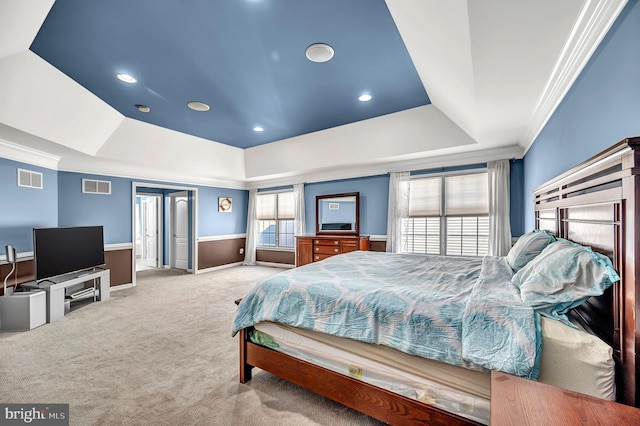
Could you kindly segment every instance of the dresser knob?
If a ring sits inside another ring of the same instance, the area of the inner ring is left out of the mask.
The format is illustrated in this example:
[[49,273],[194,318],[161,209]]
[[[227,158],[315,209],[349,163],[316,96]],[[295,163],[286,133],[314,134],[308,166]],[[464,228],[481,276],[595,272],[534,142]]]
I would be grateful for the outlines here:
[[339,250],[338,248],[335,248],[334,251],[335,252],[337,253]]

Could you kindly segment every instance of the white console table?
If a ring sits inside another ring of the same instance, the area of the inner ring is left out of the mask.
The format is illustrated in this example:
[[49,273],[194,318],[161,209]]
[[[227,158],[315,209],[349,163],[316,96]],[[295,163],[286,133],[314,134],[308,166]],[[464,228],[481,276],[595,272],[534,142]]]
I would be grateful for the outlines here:
[[21,287],[32,289],[40,289],[45,290],[47,302],[47,322],[50,323],[62,319],[65,313],[65,289],[68,287],[93,280],[94,286],[94,290],[98,295],[98,300],[104,301],[110,298],[110,271],[107,269],[98,269],[88,272],[80,272],[54,278],[56,282],[47,281],[23,283]]

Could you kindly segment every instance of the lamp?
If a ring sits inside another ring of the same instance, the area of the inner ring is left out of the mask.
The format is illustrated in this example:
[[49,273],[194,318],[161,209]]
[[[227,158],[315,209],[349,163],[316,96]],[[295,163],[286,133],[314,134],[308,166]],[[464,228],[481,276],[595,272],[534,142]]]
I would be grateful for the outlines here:
[[5,248],[6,259],[7,263],[12,263],[12,269],[7,275],[4,280],[4,291],[3,293],[6,297],[7,293],[7,282],[10,276],[14,273],[16,265],[15,253],[15,249],[10,245],[6,245]]

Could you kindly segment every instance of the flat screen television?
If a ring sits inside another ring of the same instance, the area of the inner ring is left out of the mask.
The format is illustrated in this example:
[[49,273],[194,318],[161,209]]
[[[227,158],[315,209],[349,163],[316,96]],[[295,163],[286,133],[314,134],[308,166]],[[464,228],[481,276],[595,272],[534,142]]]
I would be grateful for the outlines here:
[[34,265],[36,281],[74,272],[87,270],[104,264],[104,249],[103,226],[79,226],[71,227],[33,228]]

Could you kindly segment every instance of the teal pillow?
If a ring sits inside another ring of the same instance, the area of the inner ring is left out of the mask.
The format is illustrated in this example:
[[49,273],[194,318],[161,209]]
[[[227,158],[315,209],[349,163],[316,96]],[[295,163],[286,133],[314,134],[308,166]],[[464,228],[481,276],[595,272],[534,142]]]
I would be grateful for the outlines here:
[[521,236],[512,247],[506,257],[507,261],[515,273],[522,268],[538,255],[539,255],[546,246],[555,241],[555,237],[545,231],[539,230],[535,230]]
[[524,303],[532,307],[543,315],[568,322],[566,312],[586,301],[589,297],[601,295],[607,288],[620,279],[609,258],[593,251],[587,247],[579,245],[563,239],[559,239],[546,247],[541,253],[513,276],[512,283],[520,289],[520,294]]

